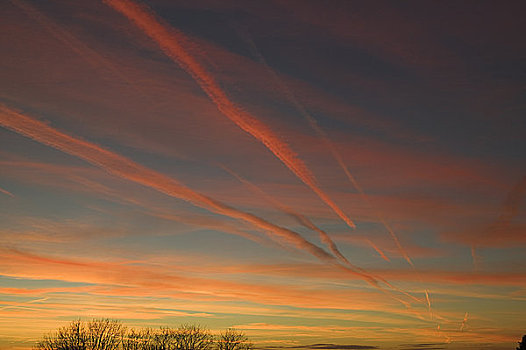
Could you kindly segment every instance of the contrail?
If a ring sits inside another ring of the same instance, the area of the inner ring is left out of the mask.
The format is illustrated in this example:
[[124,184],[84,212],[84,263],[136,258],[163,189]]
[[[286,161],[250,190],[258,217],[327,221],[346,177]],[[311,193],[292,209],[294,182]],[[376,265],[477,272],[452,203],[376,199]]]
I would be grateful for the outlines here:
[[391,261],[380,248],[369,239],[366,239],[366,240],[373,249],[375,249],[380,256],[386,261],[389,262]]
[[104,67],[105,68],[124,82],[128,86],[143,96],[145,91],[135,82],[131,80],[114,64],[96,51],[89,47],[76,37],[64,29],[39,10],[24,0],[8,0],[14,5],[23,11],[28,16],[37,22],[51,34],[56,39],[64,44],[93,67],[96,68]]
[[20,303],[19,303],[16,305],[11,305],[5,306],[0,308],[0,310],[4,310],[10,308],[18,308],[22,307],[27,304],[29,304],[41,302],[45,301],[49,299],[49,297],[43,297],[45,298],[36,299]]
[[[252,50],[252,52],[269,73],[282,93],[294,106],[307,121],[309,125],[323,141],[353,186],[358,192],[361,198],[385,228],[395,243],[400,253],[411,267],[415,269],[413,262],[394,231],[386,221],[381,213],[375,209],[369,197],[361,187],[356,179],[351,173],[340,154],[324,130],[319,126],[317,121],[297,99],[294,94],[280,78],[276,72],[272,69],[258,49],[254,42],[246,32],[241,32],[243,37],[249,45]],[[369,239],[366,239],[370,246],[385,260],[389,262],[391,261],[380,248]],[[430,319],[434,319],[428,291],[425,289],[425,296]],[[383,280],[391,288],[419,302],[419,299]]]
[[176,63],[180,65],[192,77],[215,104],[219,111],[243,130],[251,135],[267,147],[286,166],[323,201],[351,228],[355,228],[355,224],[329,197],[319,186],[314,176],[304,163],[290,147],[283,141],[264,123],[232,102],[213,77],[190,53],[192,45],[183,33],[163,22],[148,7],[130,0],[103,0],[110,6],[121,13],[142,30],[148,36],[157,43],[163,52]]
[[464,329],[466,325],[468,318],[468,312],[466,312],[464,316],[464,318],[460,327],[460,328],[461,333]]
[[322,261],[342,268],[354,275],[358,276],[371,285],[385,292],[376,279],[369,274],[341,265],[335,257],[316,245],[306,240],[298,233],[271,223],[252,214],[241,211],[205,195],[194,191],[172,178],[145,167],[126,158],[87,141],[80,140],[57,130],[42,122],[18,112],[0,103],[0,125],[41,143],[82,159],[116,176],[156,190],[170,196],[184,200],[194,205],[216,213],[246,222],[268,234],[282,239],[300,249],[308,252]]
[[[252,214],[231,207],[215,199],[194,191],[172,178],[145,167],[127,158],[105,149],[93,143],[70,136],[44,123],[10,108],[0,102],[0,125],[36,141],[77,157],[100,168],[117,177],[143,185],[175,198],[181,199],[201,208],[248,223],[260,230],[273,239],[279,238],[301,250],[306,251],[323,262],[345,271],[360,278],[373,287],[395,300],[401,301],[390,292],[380,285],[378,281],[382,282],[387,286],[417,301],[418,299],[406,292],[395,287],[383,278],[371,275],[364,269],[341,264],[338,259],[323,249],[305,239],[298,233],[271,223]],[[411,309],[410,303],[402,302],[407,308]]]
[[[194,57],[190,54],[191,44],[184,34],[164,23],[147,7],[129,0],[105,0],[103,1],[124,15],[159,45],[162,51],[175,62],[179,64],[186,72],[190,74],[203,90],[216,105],[219,111],[231,120],[243,130],[250,134],[261,142],[292,171],[295,175],[309,187],[350,227],[355,228],[355,225],[343,212],[317,185],[315,177],[297,155],[265,124],[233,103],[226,95],[215,80]],[[404,257],[412,264],[397,238],[392,231],[390,231],[398,246],[403,252]]]
[[15,197],[12,193],[0,187],[0,192],[12,197]]
[[[336,161],[344,172],[348,179],[360,195],[362,199],[373,212],[377,218],[386,229],[394,241],[400,253],[409,264],[414,267],[413,263],[406,251],[403,247],[394,231],[379,212],[375,210],[368,196],[363,190],[349,170],[342,157],[324,130],[319,126],[317,121],[297,99],[294,94],[278,75],[270,66],[246,31],[242,31],[240,34],[250,47],[252,52],[258,60],[266,69],[272,77],[279,89],[307,121],[309,125],[318,135],[318,137],[322,139]],[[390,261],[387,257],[373,242],[369,240],[369,244],[377,251],[384,260]]]
[[248,187],[254,192],[258,194],[277,209],[283,212],[297,221],[301,225],[319,234],[320,239],[341,262],[350,266],[353,268],[359,268],[350,263],[348,259],[341,253],[336,245],[326,232],[315,225],[310,219],[278,201],[273,197],[269,195],[260,188],[225,166],[221,164],[219,166],[224,170]]
[[[400,253],[411,267],[415,269],[413,262],[394,231],[386,221],[381,213],[375,209],[369,197],[361,187],[356,179],[351,173],[340,154],[324,130],[318,124],[316,120],[297,99],[294,94],[280,78],[276,72],[272,69],[258,49],[254,42],[250,37],[246,31],[242,31],[242,36],[249,45],[252,52],[269,73],[282,93],[294,106],[307,121],[310,126],[324,142],[334,158],[344,172],[347,178],[358,192],[362,200],[373,212],[377,218],[385,228],[395,243]],[[385,260],[389,262],[391,261],[382,250],[369,239],[367,241],[380,256]],[[429,291],[425,290],[425,296],[431,320],[432,318],[432,310],[428,292]],[[418,299],[401,290],[397,289],[400,292],[418,301]],[[396,289],[394,286],[390,285],[390,287]]]
[[425,294],[428,310],[430,315],[430,319],[432,319],[433,318],[432,313],[431,303],[428,291],[429,290],[425,289]]
[[[258,187],[235,172],[224,165],[219,164],[220,167],[244,184],[252,190],[260,195],[277,209],[283,212],[296,220],[301,225],[318,233],[320,237],[320,239],[339,260],[342,264],[368,275],[368,272],[361,268],[351,263],[339,250],[337,246],[327,233],[318,227],[309,219],[303,215],[294,211],[293,209],[284,205]],[[396,287],[380,276],[374,275],[374,278],[382,282],[392,289],[405,295],[417,302],[421,302],[422,301],[405,291]],[[396,298],[394,299],[408,307],[408,303]],[[378,248],[379,254],[381,252]],[[373,246],[375,245],[371,242]]]

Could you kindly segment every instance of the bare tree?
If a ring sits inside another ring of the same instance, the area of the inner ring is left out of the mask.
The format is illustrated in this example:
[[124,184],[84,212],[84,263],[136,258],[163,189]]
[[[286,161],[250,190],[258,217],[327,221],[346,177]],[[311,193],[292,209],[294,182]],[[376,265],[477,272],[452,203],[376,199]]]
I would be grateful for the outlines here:
[[183,325],[177,329],[162,327],[156,331],[149,329],[136,331],[132,330],[123,337],[122,344],[123,350],[210,350],[213,343],[213,338],[208,330],[198,326],[190,325]]
[[115,320],[103,319],[95,320],[87,323],[87,327],[88,349],[93,350],[107,350],[118,349],[120,343],[125,330],[121,323]]
[[34,350],[159,350],[212,350],[216,343],[218,350],[250,350],[254,348],[243,333],[234,329],[228,329],[217,338],[217,343],[215,339],[207,329],[200,326],[185,324],[176,329],[165,327],[154,330],[150,328],[127,330],[120,322],[108,319],[100,319],[84,322],[79,320],[71,322],[68,326],[60,328],[54,333],[47,334],[35,345]]
[[173,350],[177,349],[177,335],[175,330],[167,327],[161,327],[158,331],[153,334],[153,342],[155,346],[154,349],[157,350]]
[[232,328],[228,328],[225,332],[220,334],[217,341],[217,346],[219,350],[249,350],[253,349],[253,344],[249,342],[248,338],[247,338],[243,332],[237,330]]
[[60,328],[57,332],[46,335],[35,345],[35,349],[40,350],[114,350],[118,349],[121,342],[123,332],[126,329],[117,321],[106,319],[93,320],[86,323],[79,320],[73,321],[67,326]]
[[130,330],[123,335],[121,342],[123,350],[156,350],[155,333],[151,328],[146,328],[137,330],[133,329]]
[[181,326],[175,331],[176,335],[176,350],[206,350],[211,349],[213,342],[213,338],[208,330],[199,326],[186,324]]

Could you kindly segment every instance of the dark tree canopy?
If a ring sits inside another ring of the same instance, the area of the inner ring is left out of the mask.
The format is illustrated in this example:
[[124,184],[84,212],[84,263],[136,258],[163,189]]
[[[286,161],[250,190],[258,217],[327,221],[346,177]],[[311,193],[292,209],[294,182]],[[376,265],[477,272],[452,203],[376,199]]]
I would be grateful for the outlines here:
[[83,322],[79,320],[71,322],[69,325],[61,328],[55,333],[51,333],[43,337],[43,339],[36,344],[35,348],[41,350],[113,350],[118,349],[123,335],[125,331],[125,327],[117,321],[108,319],[100,319],[87,322]]
[[71,322],[68,326],[62,327],[55,332],[46,335],[35,345],[34,350],[171,350],[249,350],[253,347],[243,333],[233,329],[228,329],[218,336],[214,336],[205,328],[195,325],[184,324],[177,328],[162,327],[158,329],[145,328],[141,329],[127,329],[120,322],[107,319],[101,319],[84,322],[79,320]]
[[219,350],[249,350],[253,348],[252,344],[250,343],[248,339],[243,332],[237,330],[232,328],[228,328],[225,332],[220,334],[217,344]]

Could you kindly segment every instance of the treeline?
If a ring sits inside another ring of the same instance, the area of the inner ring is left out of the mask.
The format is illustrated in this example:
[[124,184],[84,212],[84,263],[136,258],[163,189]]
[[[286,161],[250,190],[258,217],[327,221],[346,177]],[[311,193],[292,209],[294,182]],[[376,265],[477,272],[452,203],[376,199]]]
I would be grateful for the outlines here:
[[217,335],[211,334],[209,330],[200,326],[184,324],[177,328],[162,327],[158,329],[148,328],[135,329],[126,327],[118,321],[107,319],[96,319],[91,321],[84,322],[79,320],[71,322],[70,324],[44,336],[34,347],[35,350],[252,350],[253,346],[243,332],[230,328]]

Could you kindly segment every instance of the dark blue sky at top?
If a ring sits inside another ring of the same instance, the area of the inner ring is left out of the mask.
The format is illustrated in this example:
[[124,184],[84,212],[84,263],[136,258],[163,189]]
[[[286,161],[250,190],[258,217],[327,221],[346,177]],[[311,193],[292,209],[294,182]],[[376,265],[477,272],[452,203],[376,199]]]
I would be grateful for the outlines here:
[[[526,75],[526,47],[522,35],[526,30],[523,19],[525,7],[521,1],[403,2],[379,1],[370,2],[350,1],[317,2],[313,1],[264,2],[226,1],[219,6],[205,1],[194,6],[176,2],[151,2],[152,8],[171,24],[187,33],[209,40],[239,54],[254,58],[239,32],[248,31],[259,50],[272,68],[279,72],[310,83],[343,100],[375,113],[386,119],[393,119],[422,134],[429,142],[417,142],[419,147],[476,156],[490,156],[520,162],[526,148],[526,122],[524,116],[526,97],[524,86]],[[341,127],[328,116],[316,115],[321,125]],[[388,52],[392,48],[406,57],[404,62]],[[370,81],[380,86],[382,90],[362,84],[361,80]],[[357,126],[347,125],[348,131],[364,132]],[[309,22],[313,17],[317,23]]]

